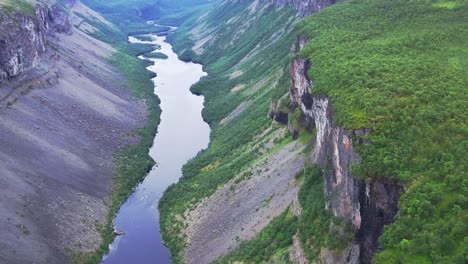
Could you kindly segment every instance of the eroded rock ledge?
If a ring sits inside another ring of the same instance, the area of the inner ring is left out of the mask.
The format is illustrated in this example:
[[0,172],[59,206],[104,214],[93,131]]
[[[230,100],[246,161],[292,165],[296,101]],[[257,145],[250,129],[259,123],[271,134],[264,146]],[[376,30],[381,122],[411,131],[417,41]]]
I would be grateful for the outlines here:
[[[398,202],[402,188],[397,182],[389,179],[376,178],[366,181],[358,178],[351,172],[351,167],[361,161],[359,156],[354,149],[353,144],[372,144],[361,137],[371,133],[370,129],[348,130],[338,126],[333,121],[333,115],[330,105],[330,100],[325,96],[313,94],[312,82],[308,77],[307,72],[313,63],[303,58],[295,58],[291,63],[290,69],[292,82],[290,93],[290,100],[295,106],[300,108],[306,119],[308,125],[316,128],[316,143],[312,154],[314,162],[323,169],[325,180],[325,195],[327,199],[327,207],[335,216],[347,219],[352,223],[355,233],[353,244],[347,250],[340,255],[332,254],[326,250],[322,251],[322,260],[326,263],[370,263],[374,252],[378,247],[378,238],[383,232],[384,225],[391,223],[398,210]],[[297,52],[309,41],[306,37],[300,35],[295,48]],[[358,139],[354,143],[353,138]]]
[[0,33],[0,83],[6,80],[10,80],[21,75],[23,73],[38,66],[41,57],[46,51],[47,38],[54,35],[55,33],[72,34],[72,27],[69,21],[67,13],[56,4],[50,7],[37,5],[34,11],[34,15],[29,15],[23,12],[17,11],[12,14],[0,9],[0,27],[2,30]]

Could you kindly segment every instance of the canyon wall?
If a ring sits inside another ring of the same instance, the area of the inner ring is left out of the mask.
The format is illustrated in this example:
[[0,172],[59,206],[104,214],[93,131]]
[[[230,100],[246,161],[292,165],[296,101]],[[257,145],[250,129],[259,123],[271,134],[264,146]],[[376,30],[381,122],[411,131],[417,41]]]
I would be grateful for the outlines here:
[[[333,112],[329,98],[322,95],[313,94],[313,80],[309,80],[307,73],[314,63],[302,58],[296,58],[291,61],[290,70],[292,81],[290,93],[290,100],[296,107],[300,107],[308,125],[315,128],[316,132],[315,146],[312,155],[313,161],[322,168],[325,180],[325,194],[327,202],[327,207],[335,216],[349,220],[352,224],[356,235],[352,245],[341,255],[331,254],[326,249],[322,253],[322,258],[327,263],[370,263],[374,252],[378,247],[378,237],[382,234],[384,225],[391,223],[398,210],[398,204],[401,188],[397,183],[391,180],[378,178],[364,180],[353,175],[352,167],[362,161],[354,148],[353,144],[373,144],[362,137],[372,132],[368,129],[348,130],[335,124],[333,120]],[[296,53],[309,41],[305,36],[300,36],[295,47]]]
[[18,10],[11,15],[4,10],[0,10],[0,28],[2,29],[0,33],[0,83],[6,80],[10,80],[21,75],[21,74],[38,66],[41,56],[46,52],[47,37],[56,34],[54,33],[72,34],[72,27],[67,14],[58,4],[54,4],[52,7],[37,5],[34,10],[34,15],[32,16]]
[[305,17],[315,12],[319,11],[323,8],[333,4],[337,2],[339,0],[273,0],[274,3],[278,5],[288,5],[293,7],[296,11],[297,16],[300,17]]
[[58,5],[38,5],[30,12],[0,9],[0,219],[0,263],[70,263],[75,254],[92,252],[98,248],[102,241],[99,228],[105,225],[111,201],[110,197],[114,171],[114,154],[125,145],[139,143],[139,136],[133,132],[145,124],[147,109],[143,101],[134,97],[126,86],[126,80],[110,62],[111,56],[116,52],[114,48],[79,29],[85,17],[90,20],[99,21],[94,12],[79,2],[69,1],[66,8]]

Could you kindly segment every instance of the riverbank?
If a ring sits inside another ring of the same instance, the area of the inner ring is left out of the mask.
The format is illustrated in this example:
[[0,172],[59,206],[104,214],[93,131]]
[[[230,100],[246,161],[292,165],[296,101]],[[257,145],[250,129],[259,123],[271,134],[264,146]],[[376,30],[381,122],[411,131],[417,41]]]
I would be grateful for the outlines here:
[[[193,95],[190,91],[190,87],[206,74],[202,70],[202,65],[184,62],[173,52],[170,44],[164,41],[165,37],[158,34],[149,34],[142,37],[129,37],[129,42],[146,45],[152,45],[155,52],[160,52],[166,55],[166,59],[147,58],[144,54],[138,57],[143,60],[149,60],[154,64],[147,68],[156,75],[154,79],[154,91],[161,100],[160,106],[162,110],[161,121],[154,143],[149,152],[151,157],[158,162],[120,208],[114,222],[117,229],[122,230],[125,234],[116,238],[110,247],[110,251],[104,258],[103,263],[109,264],[116,263],[152,263],[156,258],[161,263],[171,263],[171,257],[169,251],[165,246],[159,233],[159,215],[156,206],[161,196],[168,186],[178,181],[181,175],[181,167],[191,158],[208,145],[210,132],[210,128],[203,120],[201,114],[203,107],[204,97]],[[190,131],[190,137],[186,136],[187,131]]]
[[127,84],[137,97],[142,98],[145,102],[147,106],[148,112],[146,116],[146,123],[144,127],[137,129],[136,133],[139,137],[137,144],[126,146],[114,154],[114,168],[115,168],[112,192],[111,204],[105,225],[99,227],[103,242],[97,251],[91,254],[79,254],[74,257],[74,263],[99,263],[104,255],[108,250],[108,245],[111,244],[114,238],[114,226],[113,221],[121,205],[128,197],[139,183],[144,179],[148,172],[156,162],[148,155],[148,151],[151,147],[153,143],[153,138],[156,133],[160,118],[159,100],[155,96],[148,93],[150,86],[153,90],[152,84],[144,84],[145,80],[151,80],[152,74],[146,73],[146,66],[143,62],[136,61],[127,54],[120,52],[120,54],[115,55],[113,59],[113,63],[126,77],[128,81]]
[[[114,219],[121,205],[129,196],[137,185],[144,179],[147,174],[155,164],[154,160],[149,156],[148,152],[152,145],[154,136],[157,132],[157,128],[160,122],[161,111],[159,106],[160,100],[153,92],[154,86],[151,80],[156,75],[146,69],[152,62],[139,60],[137,56],[149,51],[151,46],[145,45],[131,45],[125,40],[120,39],[121,33],[108,36],[98,36],[104,42],[113,42],[117,49],[109,61],[124,77],[126,81],[125,85],[135,97],[144,102],[146,106],[146,110],[145,125],[134,131],[138,138],[136,139],[137,143],[119,149],[114,155],[113,161],[114,165],[114,171],[113,182],[110,201],[110,208],[104,224],[97,227],[102,237],[102,241],[98,249],[93,252],[78,253],[73,255],[73,263],[99,263],[108,250],[114,238]],[[107,32],[113,32],[108,29]]]

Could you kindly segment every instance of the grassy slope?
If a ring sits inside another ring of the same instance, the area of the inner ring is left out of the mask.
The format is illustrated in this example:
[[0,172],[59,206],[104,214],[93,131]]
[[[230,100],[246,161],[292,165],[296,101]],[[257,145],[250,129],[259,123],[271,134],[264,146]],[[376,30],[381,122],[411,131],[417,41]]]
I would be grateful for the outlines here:
[[220,264],[237,263],[290,263],[288,253],[288,249],[292,242],[292,238],[297,230],[298,223],[297,219],[290,210],[288,210],[277,217],[253,239],[242,243],[237,250],[215,262]]
[[[301,54],[311,59],[314,66],[309,74],[314,81],[314,93],[325,94],[331,98],[336,112],[336,122],[348,128],[372,127],[371,146],[358,149],[365,159],[363,165],[354,170],[363,177],[396,177],[409,187],[406,194],[401,198],[401,211],[395,224],[388,226],[381,240],[384,250],[377,254],[375,261],[379,263],[465,263],[468,249],[467,200],[464,195],[467,191],[465,166],[466,162],[466,130],[467,46],[467,35],[466,4],[459,1],[401,1],[375,0],[371,1],[349,1],[330,8],[305,20],[300,28],[314,39]],[[245,261],[249,262],[286,261],[285,252],[292,230],[284,227],[295,224],[300,231],[307,257],[312,260],[316,258],[320,247],[341,248],[349,241],[349,225],[326,216],[321,202],[322,194],[307,198],[307,194],[316,194],[322,189],[313,173],[305,178],[300,198],[305,214],[295,221],[288,212],[279,217],[254,240],[243,243],[239,249],[219,262]],[[216,98],[218,92],[225,96],[223,91],[202,91],[215,97],[205,111],[208,120],[215,124],[227,113],[222,110],[231,104],[236,105],[246,98]],[[206,63],[207,69],[222,72],[230,66],[229,54],[236,51],[210,50],[209,55],[198,59]],[[176,47],[184,57],[193,58],[193,53],[186,48],[191,43],[175,35]],[[187,191],[191,189],[189,181],[196,185],[203,176],[193,172],[194,179],[185,179],[182,183]],[[226,13],[222,10],[212,13],[211,20],[218,21],[222,15],[226,20]],[[208,87],[218,87],[215,74]],[[226,36],[236,33],[226,28]],[[232,5],[233,12],[240,12]],[[251,75],[242,80],[248,82]],[[186,167],[192,170],[193,163]],[[252,48],[247,45],[239,45],[246,48]],[[182,205],[179,212],[186,208]],[[211,113],[210,105],[214,106]]]
[[350,0],[328,8],[306,19],[301,25],[301,30],[313,38],[301,54],[311,59],[313,67],[308,74],[314,82],[313,93],[328,95],[331,99],[337,123],[351,129],[365,127],[373,128],[370,137],[372,145],[358,147],[364,162],[354,171],[363,177],[394,177],[402,181],[408,188],[400,202],[400,212],[394,224],[386,227],[384,235],[380,239],[383,249],[375,259],[377,263],[466,263],[468,254],[468,178],[466,172],[468,141],[468,112],[467,107],[468,67],[468,5],[467,1],[397,0]]
[[[271,125],[271,121],[267,116],[269,105],[272,99],[277,99],[287,93],[290,85],[288,67],[290,48],[294,39],[293,33],[282,34],[275,42],[269,38],[277,31],[286,29],[290,33],[293,26],[293,12],[289,9],[257,11],[254,18],[246,9],[246,4],[228,2],[205,16],[207,28],[211,28],[230,18],[239,17],[233,23],[216,31],[217,39],[202,56],[196,56],[192,53],[187,53],[183,56],[202,62],[210,75],[191,88],[197,93],[202,93],[206,100],[203,115],[213,129],[210,146],[182,168],[184,176],[179,183],[170,187],[162,198],[159,206],[161,213],[161,225],[164,239],[171,251],[175,263],[182,263],[183,240],[181,236],[183,224],[180,220],[184,212],[205,197],[209,196],[219,187],[242,171],[247,169],[260,155],[255,137]],[[198,21],[188,21],[186,25],[181,27],[177,34],[169,36],[177,52],[187,51],[193,44],[188,38],[191,27],[202,22]],[[223,126],[218,123],[240,104],[249,100],[253,102],[237,117]],[[259,44],[258,52],[242,64],[238,63]],[[242,26],[246,26],[242,37],[231,43],[232,38]],[[235,78],[229,78],[229,74],[241,70],[244,74]],[[230,90],[240,84],[244,84],[245,88],[235,93]],[[263,80],[263,85],[258,84]]]
[[33,5],[34,1],[20,0],[0,0],[0,8],[5,10],[8,12],[13,12],[19,10],[29,15],[33,15],[34,13],[34,9]]
[[211,2],[215,2],[219,0],[157,0],[153,1],[141,0],[114,0],[110,1],[106,0],[81,0],[86,4],[92,8],[106,15],[109,19],[125,28],[128,27],[128,22],[137,20],[141,18],[145,20],[153,20],[168,17],[162,22],[167,22],[163,24],[178,25],[183,21],[183,19],[193,14],[194,11],[202,6]]

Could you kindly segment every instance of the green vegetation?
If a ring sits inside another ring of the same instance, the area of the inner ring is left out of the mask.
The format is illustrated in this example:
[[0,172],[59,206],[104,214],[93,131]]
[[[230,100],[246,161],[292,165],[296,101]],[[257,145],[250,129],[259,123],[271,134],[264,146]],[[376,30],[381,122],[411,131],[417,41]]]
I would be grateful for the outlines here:
[[108,245],[114,240],[113,229],[113,220],[120,207],[121,203],[130,195],[133,189],[144,177],[154,165],[154,161],[148,156],[148,149],[152,146],[155,133],[160,120],[160,110],[156,103],[160,103],[153,93],[153,84],[150,80],[154,77],[153,73],[146,70],[147,65],[138,60],[130,51],[120,51],[113,55],[111,61],[126,78],[127,82],[126,86],[131,90],[134,95],[145,100],[148,107],[147,122],[143,128],[137,130],[136,132],[140,137],[139,143],[134,145],[130,145],[118,151],[114,156],[114,178],[112,190],[112,202],[106,225],[101,227],[101,234],[103,238],[103,242],[98,250],[90,255],[87,254],[76,256],[75,262],[80,263],[98,263],[102,260],[102,256],[108,251]]
[[301,185],[299,193],[299,199],[302,209],[302,213],[299,218],[298,230],[298,234],[303,246],[304,251],[309,261],[314,261],[319,255],[322,248],[326,248],[334,250],[342,250],[347,246],[354,236],[351,224],[341,219],[332,216],[330,212],[325,209],[324,182],[320,168],[314,166],[307,168],[298,176],[305,182]]
[[288,210],[277,217],[252,240],[242,242],[238,249],[227,256],[215,262],[216,263],[234,263],[238,262],[251,263],[267,263],[270,261],[274,261],[274,263],[289,263],[289,258],[288,253],[289,247],[292,243],[292,238],[297,231],[297,217],[294,216],[291,210]]
[[140,40],[143,41],[153,41],[153,38],[149,35],[136,35],[135,37]]
[[[157,23],[164,25],[171,25],[178,26],[198,16],[199,17],[209,10],[215,5],[217,1],[212,1],[205,4],[192,6],[192,7],[179,10],[174,13],[170,13],[166,12],[163,16],[157,19]],[[208,1],[203,1],[206,2]]]
[[91,254],[87,253],[81,253],[74,256],[73,263],[98,263],[102,260],[102,256],[108,251],[108,245],[114,240],[113,229],[113,220],[121,204],[131,193],[133,189],[144,177],[154,164],[154,161],[148,156],[148,149],[152,146],[155,133],[160,120],[159,100],[153,95],[153,84],[151,80],[155,75],[145,69],[148,65],[137,59],[135,55],[128,50],[122,50],[113,55],[111,61],[126,78],[127,82],[126,86],[131,90],[134,95],[145,100],[148,107],[147,122],[144,127],[136,131],[140,138],[138,144],[128,146],[118,151],[114,156],[114,182],[113,180],[111,207],[105,225],[99,227],[103,241],[99,249]]
[[468,128],[467,94],[468,80],[468,21],[466,17],[468,6],[467,1],[414,0],[349,0],[330,7],[304,20],[300,25],[300,30],[310,36],[312,40],[300,54],[311,59],[313,66],[308,74],[314,82],[313,93],[330,96],[335,113],[335,122],[347,128],[373,128],[369,138],[372,144],[367,146],[357,146],[364,162],[353,170],[363,178],[378,177],[395,177],[407,186],[407,192],[401,197],[399,213],[394,224],[387,226],[380,240],[383,249],[375,258],[376,263],[466,263],[468,255],[468,200],[466,196],[468,189],[467,170]]
[[218,1],[219,0],[177,0],[179,1],[167,0],[152,1],[142,0],[115,0],[111,1],[105,0],[81,0],[87,5],[103,14],[121,28],[141,27],[148,20],[159,20],[163,23],[171,25],[179,25],[186,18],[192,15],[198,9],[206,5],[209,5]]
[[[104,41],[115,46],[122,46],[126,42],[129,35],[134,35],[139,38],[143,35],[151,33],[160,33],[165,32],[171,28],[163,26],[157,26],[150,24],[148,24],[143,21],[139,20],[133,21],[119,20],[118,17],[109,17],[109,20],[115,24],[113,25],[118,25],[117,27],[111,26],[106,25],[97,20],[84,15],[79,13],[74,13],[82,19],[87,23],[91,25],[98,30],[93,32],[88,32],[86,33],[96,38]],[[151,51],[153,49],[149,49],[147,52]]]
[[99,227],[103,241],[100,247],[96,252],[90,253],[81,253],[74,256],[73,263],[87,263],[91,264],[101,262],[103,255],[108,251],[108,245],[114,240],[113,229],[113,220],[121,204],[131,193],[133,189],[144,177],[154,164],[154,161],[148,156],[148,149],[152,146],[155,133],[160,120],[160,116],[159,101],[153,93],[153,84],[150,80],[154,77],[153,73],[146,70],[148,64],[144,63],[128,50],[121,50],[112,56],[111,61],[122,74],[126,77],[127,81],[126,85],[132,92],[136,96],[145,100],[148,107],[147,122],[144,127],[136,131],[140,138],[138,144],[128,146],[118,151],[114,156],[114,182],[113,180],[111,207],[105,225]]
[[[153,84],[151,79],[156,76],[145,69],[151,62],[138,60],[137,56],[150,53],[154,49],[154,45],[136,44],[128,44],[127,35],[141,35],[151,33],[160,33],[168,30],[168,27],[154,25],[146,23],[145,18],[133,12],[128,12],[128,1],[99,1],[89,0],[84,2],[103,13],[107,19],[114,23],[118,27],[112,27],[105,25],[94,19],[78,14],[86,22],[99,30],[87,34],[110,44],[119,51],[113,55],[111,61],[116,67],[127,79],[127,87],[138,97],[142,98],[147,103],[149,110],[146,126],[136,132],[140,135],[140,143],[129,146],[115,154],[115,178],[113,187],[111,208],[105,225],[98,227],[104,240],[97,252],[75,254],[73,261],[77,263],[99,263],[113,239],[113,227],[112,222],[122,202],[127,198],[134,186],[143,179],[147,172],[154,164],[148,155],[148,148],[151,147],[159,120],[160,110],[157,105],[159,102],[153,92]],[[138,7],[146,6],[146,1],[134,0],[133,4]],[[163,56],[155,54],[154,56]]]
[[28,1],[24,0],[0,0],[0,8],[10,13],[14,12],[18,10],[30,16],[33,16],[35,12],[34,9],[33,5]]
[[[468,31],[466,15],[468,8],[466,1],[422,0],[347,0],[306,18],[298,28],[313,39],[299,55],[310,58],[313,66],[308,74],[314,82],[313,93],[330,97],[336,123],[349,129],[371,128],[370,145],[356,146],[364,161],[352,170],[362,178],[395,177],[408,187],[400,202],[400,211],[394,224],[387,226],[380,240],[382,249],[373,260],[377,263],[466,263],[468,255],[468,232],[466,158],[468,113],[466,108],[468,79]],[[211,146],[183,167],[184,176],[179,183],[168,188],[160,203],[162,233],[176,263],[181,263],[185,239],[181,236],[184,225],[180,220],[185,212],[230,179],[244,172],[261,157],[259,150],[260,136],[271,124],[266,114],[271,101],[278,101],[290,86],[288,68],[290,48],[294,39],[293,11],[287,8],[277,9],[271,6],[250,13],[247,7],[250,3],[226,1],[198,20],[205,9],[200,6],[195,17],[182,10],[159,20],[179,23],[186,19],[177,32],[168,36],[182,59],[202,62],[209,75],[191,89],[205,96],[204,117],[213,128]],[[319,169],[310,168],[305,171],[299,197],[304,213],[298,218],[286,212],[277,218],[256,238],[247,242],[221,262],[240,260],[248,262],[287,261],[287,251],[296,230],[309,260],[315,260],[321,248],[343,249],[352,237],[349,223],[334,218],[324,209],[323,182]],[[113,44],[122,43],[128,33],[142,34],[156,29],[131,12],[124,14],[116,7],[124,1],[105,2],[94,0],[86,0],[101,10],[107,10],[109,19],[118,22],[125,32],[101,27],[97,36]],[[128,187],[137,182],[137,174],[152,163],[133,163],[131,155],[141,156],[140,149],[134,149],[117,156],[119,174],[131,176],[116,186],[116,202],[128,194]],[[145,66],[133,65],[131,55],[147,53],[145,46],[134,48],[119,46],[120,53],[116,55],[114,62],[125,73]],[[193,28],[203,23],[204,30],[218,37],[204,46],[208,52],[197,55],[191,48],[195,46],[192,40]],[[222,125],[220,121],[245,101],[253,102],[232,121]],[[136,82],[149,77],[140,77],[128,83],[138,95],[146,86]],[[300,113],[293,113],[291,120],[295,126],[300,127]],[[301,130],[299,139],[306,142],[313,134]],[[104,232],[105,241],[111,240],[109,223]],[[146,17],[161,17],[162,12],[144,13]],[[231,22],[219,27],[219,20]],[[137,7],[144,1],[133,0]],[[150,10],[147,5],[140,8]],[[88,258],[93,262],[99,258]]]
[[[182,263],[181,253],[184,248],[184,240],[181,236],[183,225],[180,219],[184,212],[205,197],[209,196],[220,186],[237,175],[249,170],[251,165],[261,157],[259,142],[268,135],[259,136],[272,124],[267,115],[270,103],[273,99],[277,100],[287,93],[290,83],[288,67],[290,49],[283,49],[291,46],[294,39],[294,21],[290,19],[293,15],[293,11],[287,8],[277,10],[270,7],[251,15],[246,7],[249,3],[235,3],[228,1],[205,16],[206,28],[217,28],[220,21],[237,18],[236,22],[227,27],[218,28],[215,34],[219,34],[218,38],[206,48],[210,51],[198,56],[187,51],[195,44],[189,39],[194,20],[189,20],[173,34],[168,36],[176,51],[187,59],[202,62],[209,75],[193,86],[192,91],[205,95],[205,108],[202,114],[212,128],[211,142],[209,147],[183,167],[183,177],[178,184],[169,187],[159,204],[161,216],[160,221],[164,240],[170,249],[175,263]],[[222,125],[218,123],[244,101],[253,101],[235,119]],[[247,23],[244,33],[233,40],[233,36],[237,35],[243,23]],[[270,37],[277,32],[286,32],[273,41]],[[247,56],[258,44],[257,53],[252,56]],[[237,85],[245,85],[242,90],[234,91]],[[235,72],[242,72],[242,74],[231,75]],[[224,14],[220,20],[220,13]]]
[[302,182],[299,194],[299,201],[302,208],[302,213],[298,216],[294,216],[290,209],[274,219],[273,221],[252,240],[242,242],[238,249],[227,256],[217,261],[217,263],[234,263],[238,262],[249,263],[291,263],[288,252],[293,241],[293,236],[297,234],[302,244],[307,259],[311,262],[317,259],[322,248],[326,247],[333,250],[342,250],[347,246],[354,236],[354,234],[350,223],[332,216],[330,212],[325,209],[325,200],[323,192],[324,186],[322,172],[318,167],[306,167],[305,169],[295,177]]
[[165,54],[160,52],[149,52],[151,53],[146,53],[145,52],[144,57],[148,58],[159,59],[166,59],[169,57]]

